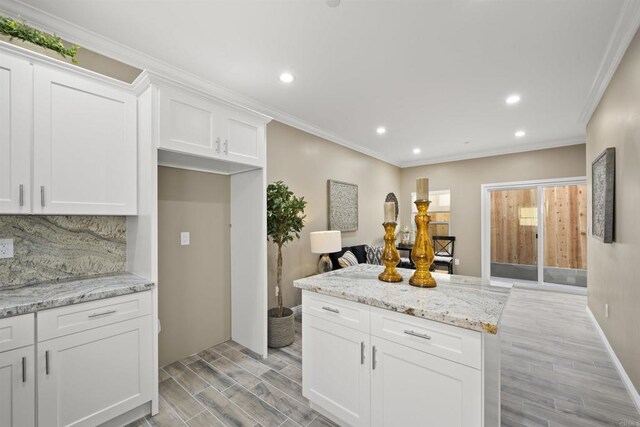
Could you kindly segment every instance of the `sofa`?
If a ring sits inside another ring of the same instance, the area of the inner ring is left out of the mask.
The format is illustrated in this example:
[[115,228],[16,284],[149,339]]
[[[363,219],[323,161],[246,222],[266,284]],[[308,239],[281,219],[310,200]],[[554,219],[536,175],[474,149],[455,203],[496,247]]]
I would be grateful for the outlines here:
[[[331,261],[333,270],[338,270],[344,268],[339,264],[338,259],[347,251],[351,251],[356,258],[359,264],[363,264],[365,263],[375,265],[382,265],[381,259],[383,248],[382,246],[372,246],[363,244],[361,245],[349,246],[343,247],[340,251],[328,254]],[[397,266],[400,268],[413,268],[410,263],[402,262]]]

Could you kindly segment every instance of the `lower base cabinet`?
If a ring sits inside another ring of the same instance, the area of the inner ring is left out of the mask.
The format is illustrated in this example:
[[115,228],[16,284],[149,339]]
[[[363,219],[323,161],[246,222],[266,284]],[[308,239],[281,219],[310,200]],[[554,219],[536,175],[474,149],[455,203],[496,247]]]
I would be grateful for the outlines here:
[[[430,426],[437,427],[499,427],[499,416],[486,418],[486,388],[484,375],[487,370],[483,359],[499,357],[499,353],[483,350],[486,340],[477,332],[332,297],[303,291],[303,332],[302,336],[303,368],[303,395],[308,398],[313,407],[343,425],[362,427]],[[495,395],[499,397],[499,368],[493,375],[498,375]]]
[[422,425],[456,427],[464,427],[479,426],[482,418],[481,391],[481,371],[379,338],[372,337],[372,350],[375,354],[375,365],[372,365],[371,384],[371,425],[376,427],[410,425]]
[[31,427],[35,425],[35,390],[34,345],[29,346],[0,353],[0,427]]
[[303,340],[307,344],[304,349],[303,376],[303,393],[310,400],[351,425],[369,425],[370,407],[370,368],[366,354],[369,350],[369,335],[365,333],[308,315],[303,318]]
[[107,421],[148,401],[151,393],[152,378],[151,374],[152,358],[151,325],[150,316],[145,316],[69,335],[39,343],[39,364],[38,387],[38,427],[69,426],[94,426]]

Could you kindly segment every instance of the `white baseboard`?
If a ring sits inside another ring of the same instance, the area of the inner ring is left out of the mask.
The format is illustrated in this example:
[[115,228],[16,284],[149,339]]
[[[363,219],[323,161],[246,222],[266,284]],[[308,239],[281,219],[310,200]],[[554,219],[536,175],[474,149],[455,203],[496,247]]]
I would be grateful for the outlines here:
[[588,314],[605,345],[607,350],[611,357],[615,366],[631,397],[638,411],[640,412],[640,394],[631,381],[620,361],[616,355],[607,338],[589,307],[587,305],[586,309]]

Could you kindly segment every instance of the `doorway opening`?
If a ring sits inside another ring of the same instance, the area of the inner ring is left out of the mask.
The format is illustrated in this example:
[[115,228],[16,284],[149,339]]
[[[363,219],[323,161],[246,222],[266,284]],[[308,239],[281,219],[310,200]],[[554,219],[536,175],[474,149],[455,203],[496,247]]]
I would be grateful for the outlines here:
[[519,285],[565,290],[585,290],[587,282],[587,201],[586,178],[575,178],[482,185],[482,277],[497,282],[506,282]]

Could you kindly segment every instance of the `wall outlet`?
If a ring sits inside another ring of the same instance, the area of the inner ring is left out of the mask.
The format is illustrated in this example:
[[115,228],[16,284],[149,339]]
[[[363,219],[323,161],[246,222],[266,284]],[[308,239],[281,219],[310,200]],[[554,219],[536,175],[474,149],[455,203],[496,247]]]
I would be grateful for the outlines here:
[[13,241],[13,239],[0,239],[0,259],[9,258],[13,258],[14,254]]
[[181,232],[180,235],[180,244],[183,245],[189,245],[190,243],[190,233],[188,232]]
[[609,316],[609,305],[607,304],[605,304],[605,317],[608,318]]
[[460,265],[460,261],[459,259],[455,259],[454,262],[455,265]]

